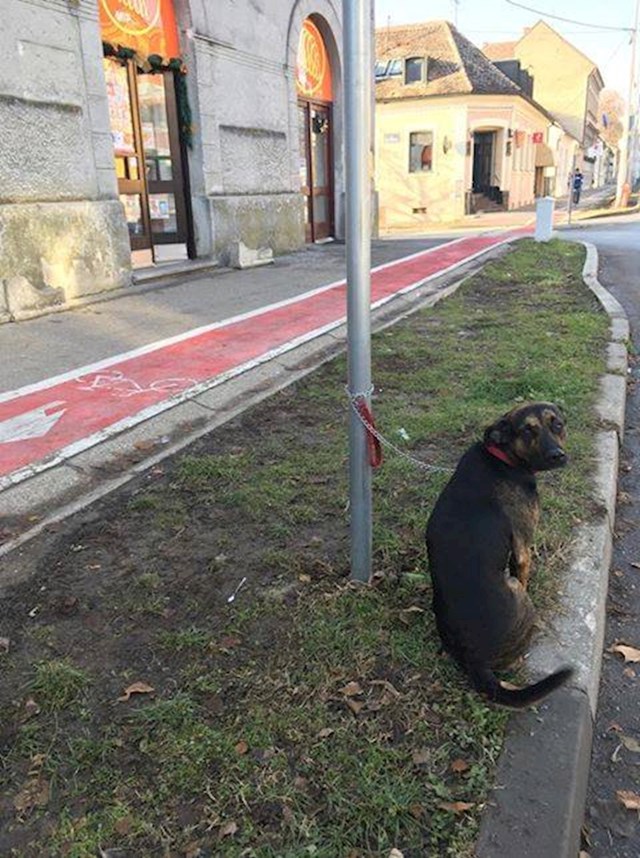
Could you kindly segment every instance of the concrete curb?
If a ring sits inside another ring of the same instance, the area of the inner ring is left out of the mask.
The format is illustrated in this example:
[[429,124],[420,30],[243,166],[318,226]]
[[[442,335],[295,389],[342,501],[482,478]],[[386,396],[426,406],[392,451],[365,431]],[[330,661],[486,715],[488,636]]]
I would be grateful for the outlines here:
[[607,367],[596,408],[603,425],[596,439],[594,496],[601,512],[596,520],[580,527],[573,545],[571,561],[560,602],[559,616],[554,619],[553,628],[537,640],[528,660],[535,676],[546,674],[558,667],[565,652],[577,669],[571,684],[554,693],[536,710],[523,713],[511,719],[497,771],[497,785],[485,811],[476,848],[476,858],[512,858],[516,851],[520,858],[576,858],[579,851],[589,773],[593,726],[597,703],[605,625],[605,608],[612,548],[618,469],[618,455],[624,429],[627,365],[626,342],[629,338],[629,322],[620,304],[597,281],[598,254],[594,246],[584,242],[587,252],[582,277],[611,319],[611,340],[608,348]]

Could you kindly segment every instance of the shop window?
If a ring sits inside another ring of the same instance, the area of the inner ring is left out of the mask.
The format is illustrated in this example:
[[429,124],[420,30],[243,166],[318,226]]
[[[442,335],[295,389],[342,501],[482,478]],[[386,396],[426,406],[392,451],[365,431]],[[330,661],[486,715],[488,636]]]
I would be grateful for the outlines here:
[[409,172],[431,172],[433,167],[433,132],[428,131],[410,133]]
[[407,58],[405,62],[405,84],[409,84],[423,81],[424,77],[425,57],[414,57],[412,58]]

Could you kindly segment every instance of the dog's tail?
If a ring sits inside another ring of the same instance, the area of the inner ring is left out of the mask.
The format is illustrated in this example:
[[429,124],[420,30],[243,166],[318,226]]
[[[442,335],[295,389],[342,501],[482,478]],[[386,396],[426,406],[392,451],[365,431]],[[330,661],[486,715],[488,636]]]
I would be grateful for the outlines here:
[[539,681],[530,685],[520,688],[510,688],[503,686],[490,668],[486,666],[468,666],[469,675],[474,686],[478,692],[485,695],[494,703],[516,709],[525,708],[536,703],[541,700],[568,680],[574,673],[573,668],[568,666],[563,667]]

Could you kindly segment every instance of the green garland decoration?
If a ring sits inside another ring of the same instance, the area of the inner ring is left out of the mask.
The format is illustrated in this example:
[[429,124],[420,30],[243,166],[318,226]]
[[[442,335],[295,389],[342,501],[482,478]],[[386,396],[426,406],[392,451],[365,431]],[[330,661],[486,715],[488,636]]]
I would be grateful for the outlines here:
[[124,64],[134,60],[139,74],[156,73],[167,71],[173,72],[175,84],[179,129],[181,139],[188,148],[193,149],[193,122],[191,109],[188,96],[188,89],[186,80],[187,70],[186,66],[181,58],[171,58],[167,60],[157,54],[152,54],[146,57],[138,53],[134,49],[120,45],[102,42],[104,57],[111,57]]

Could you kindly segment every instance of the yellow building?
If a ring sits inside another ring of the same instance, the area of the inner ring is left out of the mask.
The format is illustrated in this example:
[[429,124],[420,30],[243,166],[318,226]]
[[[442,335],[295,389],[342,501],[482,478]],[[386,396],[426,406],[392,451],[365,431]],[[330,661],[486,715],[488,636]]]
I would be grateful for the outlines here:
[[376,186],[379,196],[379,223],[382,233],[401,228],[419,228],[422,223],[448,223],[480,210],[519,208],[534,201],[536,191],[545,193],[544,170],[554,160],[546,141],[554,119],[491,62],[448,21],[435,21],[376,30]]
[[585,174],[585,185],[590,184],[598,149],[598,105],[600,92],[604,85],[599,69],[592,61],[541,19],[532,27],[527,29],[519,40],[511,42],[488,43],[483,46],[483,51],[494,63],[512,59],[518,60],[533,78],[533,98],[550,112],[565,130],[579,141],[581,146],[581,158],[578,164]]

